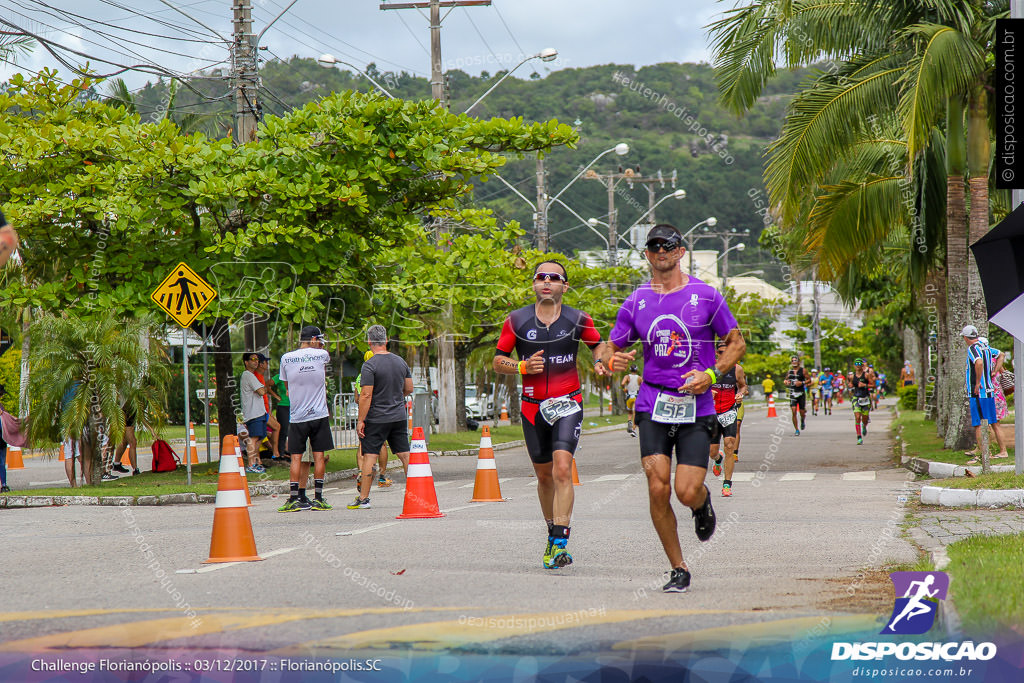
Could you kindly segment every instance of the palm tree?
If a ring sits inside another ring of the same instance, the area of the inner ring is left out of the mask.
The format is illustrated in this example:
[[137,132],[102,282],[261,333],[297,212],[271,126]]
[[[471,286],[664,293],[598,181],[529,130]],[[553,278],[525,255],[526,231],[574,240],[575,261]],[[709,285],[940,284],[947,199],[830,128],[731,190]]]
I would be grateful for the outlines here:
[[[29,423],[29,435],[36,443],[55,442],[86,435],[90,453],[96,454],[105,436],[113,446],[124,438],[126,412],[136,412],[138,426],[154,433],[163,420],[165,387],[169,380],[169,367],[166,355],[158,345],[144,341],[154,328],[151,320],[121,320],[107,315],[89,319],[48,315],[33,322],[32,373],[30,379],[31,413]],[[91,481],[99,481],[101,458],[92,457]]]
[[[950,371],[958,368],[955,357],[964,354],[956,330],[983,307],[977,270],[968,268],[967,248],[968,230],[963,179],[963,101],[968,106],[967,154],[973,227],[982,235],[988,228],[988,141],[990,133],[985,89],[991,74],[985,59],[992,41],[995,19],[1007,15],[1007,2],[928,0],[900,0],[890,3],[869,0],[823,3],[802,0],[768,0],[735,10],[711,27],[724,102],[740,113],[751,106],[781,58],[789,66],[811,63],[815,59],[846,59],[842,66],[833,66],[793,102],[782,136],[770,149],[765,179],[773,204],[779,207],[784,229],[805,216],[807,198],[836,191],[837,186],[827,187],[828,177],[859,144],[878,138],[869,122],[881,112],[896,111],[900,132],[892,142],[905,144],[901,170],[892,166],[859,190],[876,201],[843,206],[833,201],[832,208],[841,210],[818,214],[819,241],[808,246],[822,248],[821,227],[837,228],[821,218],[856,210],[831,243],[841,246],[871,223],[878,229],[859,235],[858,244],[879,243],[888,219],[901,213],[892,203],[894,182],[925,186],[915,177],[920,156],[933,141],[934,129],[946,122],[947,194],[946,204],[947,322],[940,356],[951,359],[941,385],[951,387],[944,413],[952,418],[945,435],[948,448],[962,444],[964,413],[957,393],[960,383],[949,381]],[[849,247],[840,259],[850,260]],[[935,235],[934,224],[924,232]]]

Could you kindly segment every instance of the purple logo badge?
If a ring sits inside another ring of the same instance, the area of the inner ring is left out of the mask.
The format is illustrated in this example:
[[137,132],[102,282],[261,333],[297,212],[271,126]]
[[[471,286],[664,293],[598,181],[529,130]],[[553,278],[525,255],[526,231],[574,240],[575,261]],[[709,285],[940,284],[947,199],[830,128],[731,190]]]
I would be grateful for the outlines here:
[[927,633],[934,623],[939,601],[946,598],[949,586],[949,576],[944,572],[891,572],[890,578],[894,585],[895,602],[892,614],[880,634],[896,634],[911,635]]

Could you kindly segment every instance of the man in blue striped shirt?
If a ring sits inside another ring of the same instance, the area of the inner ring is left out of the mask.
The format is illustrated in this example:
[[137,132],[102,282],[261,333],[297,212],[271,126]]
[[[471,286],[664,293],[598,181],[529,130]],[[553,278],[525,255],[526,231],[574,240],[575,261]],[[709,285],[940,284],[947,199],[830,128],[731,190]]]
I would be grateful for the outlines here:
[[[967,354],[965,378],[969,401],[972,425],[975,431],[976,443],[981,444],[981,420],[985,419],[992,426],[1000,452],[1005,452],[1006,448],[997,421],[992,374],[993,361],[992,351],[988,345],[980,343],[978,328],[973,325],[966,325],[961,332],[967,348]],[[968,455],[980,455],[977,448]],[[977,456],[973,461],[968,463],[977,462]]]

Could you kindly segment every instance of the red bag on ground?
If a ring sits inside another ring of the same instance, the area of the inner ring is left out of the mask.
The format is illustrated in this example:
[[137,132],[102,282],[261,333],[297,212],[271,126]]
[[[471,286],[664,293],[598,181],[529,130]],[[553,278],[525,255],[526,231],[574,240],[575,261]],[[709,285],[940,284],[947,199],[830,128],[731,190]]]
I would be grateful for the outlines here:
[[176,470],[181,460],[165,440],[155,439],[152,445],[152,452],[153,456],[152,467],[152,472],[166,472]]

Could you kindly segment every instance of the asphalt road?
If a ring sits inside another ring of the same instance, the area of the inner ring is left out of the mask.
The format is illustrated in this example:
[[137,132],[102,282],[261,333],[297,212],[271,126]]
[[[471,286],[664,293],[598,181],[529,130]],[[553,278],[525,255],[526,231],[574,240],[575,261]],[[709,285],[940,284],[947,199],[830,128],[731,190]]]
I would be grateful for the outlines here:
[[545,570],[540,564],[546,537],[528,457],[522,449],[498,452],[496,458],[505,503],[470,503],[476,460],[470,457],[435,458],[431,463],[443,519],[396,520],[403,503],[403,485],[373,492],[371,510],[346,510],[355,490],[350,484],[326,492],[334,511],[278,514],[279,499],[255,497],[250,513],[261,562],[206,566],[213,514],[212,505],[119,508],[78,506],[0,511],[0,565],[3,578],[0,653],[61,652],[112,648],[142,651],[225,648],[292,656],[421,651],[429,653],[595,654],[710,647],[869,627],[886,612],[883,586],[864,580],[861,569],[916,559],[915,550],[898,536],[905,498],[915,490],[905,471],[890,466],[887,410],[876,413],[864,445],[857,446],[848,404],[829,415],[810,418],[803,434],[794,438],[786,409],[780,407],[780,420],[747,414],[732,499],[721,498],[720,483],[708,477],[720,526],[712,541],[702,544],[695,539],[689,512],[676,504],[683,549],[694,578],[688,594],[664,594],[660,590],[668,566],[650,520],[637,442],[622,430],[583,437],[577,460],[580,474],[570,546],[576,562],[562,571]]

